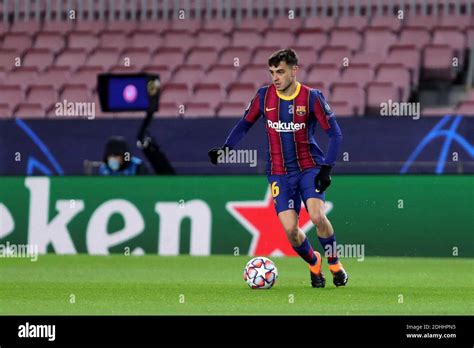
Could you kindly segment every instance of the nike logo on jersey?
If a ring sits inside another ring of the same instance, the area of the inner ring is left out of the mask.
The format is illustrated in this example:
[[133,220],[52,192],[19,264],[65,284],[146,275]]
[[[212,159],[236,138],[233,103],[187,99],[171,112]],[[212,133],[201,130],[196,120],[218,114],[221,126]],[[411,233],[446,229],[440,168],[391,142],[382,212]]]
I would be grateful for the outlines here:
[[277,108],[266,108],[265,110],[268,112],[276,109]]

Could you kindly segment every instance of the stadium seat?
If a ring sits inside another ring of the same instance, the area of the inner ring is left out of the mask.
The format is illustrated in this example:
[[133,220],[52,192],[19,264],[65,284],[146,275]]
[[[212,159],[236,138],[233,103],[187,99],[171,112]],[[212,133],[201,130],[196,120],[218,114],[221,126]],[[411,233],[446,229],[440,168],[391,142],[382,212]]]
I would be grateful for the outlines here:
[[172,102],[161,102],[160,100],[160,107],[158,113],[155,114],[156,117],[161,118],[177,118],[182,116],[179,113],[178,107],[176,103]]
[[439,20],[439,16],[429,16],[418,15],[414,16],[411,16],[406,19],[406,26],[409,27],[422,27],[429,31],[430,31],[437,25]]
[[36,67],[39,71],[43,71],[48,67],[52,65],[54,58],[54,53],[47,49],[30,49],[26,54],[23,60],[23,67]]
[[296,17],[290,19],[288,16],[278,16],[272,21],[270,30],[279,29],[283,29],[292,31],[294,33],[302,27],[303,23],[304,20],[302,18]]
[[355,113],[355,117],[363,114],[365,109],[365,93],[363,89],[359,87],[356,83],[336,83],[332,85],[332,90],[328,98],[333,102],[347,101],[353,109]]
[[239,117],[240,118],[244,114],[245,108],[248,103],[247,101],[247,104],[240,102],[222,102],[218,107],[217,116],[220,117],[228,117],[235,118]]
[[88,53],[94,50],[99,44],[99,40],[97,36],[91,31],[74,31],[69,34],[68,39],[68,48],[77,49],[84,49]]
[[64,50],[58,54],[55,63],[56,66],[66,66],[75,67],[83,65],[87,59],[87,51],[82,48],[70,48]]
[[16,118],[37,118],[41,119],[45,118],[46,113],[44,109],[42,108],[41,104],[35,103],[20,103],[15,110],[13,116]]
[[316,63],[317,61],[317,55],[315,50],[311,47],[307,47],[293,46],[292,48],[294,49],[297,55],[299,60],[298,64],[300,69],[299,76],[297,76],[301,79],[304,79],[306,72],[306,71],[311,65]]
[[335,64],[338,66],[342,67],[345,62],[345,59],[349,59],[352,55],[350,49],[345,46],[326,46],[322,51],[319,59],[319,63],[331,64]]
[[316,82],[320,82],[324,84],[326,88],[330,88],[331,84],[341,81],[341,75],[340,68],[336,64],[332,64],[326,63],[328,64],[315,64],[311,65],[310,69],[307,74],[305,80],[312,83]]
[[170,30],[165,32],[163,36],[164,40],[164,47],[169,48],[174,48],[176,47],[181,49],[186,52],[195,45],[196,37],[189,32],[182,30],[178,31],[174,30]]
[[474,101],[474,89],[470,89],[467,94],[467,100],[472,101]]
[[227,65],[213,65],[206,73],[203,82],[208,83],[215,83],[219,84],[222,88],[227,89],[228,85],[236,80],[237,74],[237,68]]
[[367,100],[366,113],[369,115],[380,115],[381,107],[381,103],[388,103],[390,99],[393,102],[399,102],[397,88],[390,82],[370,82],[367,87]]
[[342,82],[347,83],[352,83],[350,82],[356,83],[359,87],[364,88],[368,83],[374,79],[374,70],[367,64],[360,64],[353,63],[346,67],[342,68]]
[[233,83],[229,86],[228,93],[228,98],[227,100],[231,102],[242,103],[246,105],[250,102],[257,92],[253,84],[245,83],[241,83],[235,82],[237,83]]
[[147,65],[143,67],[143,71],[147,73],[154,74],[159,74],[161,83],[163,84],[168,82],[170,78],[171,74],[171,72],[168,66],[164,65]]
[[369,27],[365,32],[364,47],[364,51],[369,52],[380,54],[385,56],[388,50],[389,46],[396,44],[398,40],[396,35],[390,30],[386,28],[382,27]]
[[208,66],[212,65],[216,63],[218,58],[218,54],[217,49],[211,46],[209,47],[195,47],[190,50],[188,56],[186,60],[186,65],[199,65]]
[[255,31],[251,29],[238,29],[233,31],[232,38],[232,46],[236,47],[237,46],[241,46],[248,47],[253,49],[262,45],[263,39],[262,35]]
[[65,99],[69,102],[87,102],[92,101],[92,94],[89,88],[86,84],[66,84],[63,88],[59,100],[61,101]]
[[180,48],[161,48],[158,52],[153,55],[149,65],[160,66],[166,66],[172,71],[178,66],[183,64],[184,60],[184,51]]
[[421,55],[419,50],[415,46],[411,45],[392,45],[389,50],[389,54],[386,60],[386,63],[395,64],[402,64],[406,67],[410,69],[410,77],[411,85],[418,86],[420,68],[421,60]]
[[305,29],[298,31],[296,38],[295,45],[300,46],[311,47],[317,52],[328,44],[329,38],[327,34],[323,30],[319,29]]
[[196,83],[194,91],[193,100],[200,102],[208,103],[211,109],[215,109],[219,103],[226,99],[225,89],[224,91],[219,84],[213,83]]
[[104,69],[100,66],[82,66],[78,68],[78,70],[73,74],[74,78],[72,82],[76,83],[77,84],[84,84],[91,87],[95,87],[97,84],[97,75],[104,72]]
[[302,83],[304,85],[309,87],[309,88],[318,90],[322,92],[325,97],[331,96],[330,95],[330,84],[328,83],[326,84],[322,82],[319,80],[313,81],[315,80],[303,80]]
[[0,119],[8,119],[12,117],[13,117],[13,112],[9,104],[4,103],[0,103]]
[[267,85],[272,83],[271,76],[269,72],[267,64],[249,64],[240,72],[239,82],[244,83],[253,84],[255,90],[262,86]]
[[110,31],[106,30],[101,32],[99,38],[99,46],[97,47],[104,48],[116,48],[121,49],[127,46],[129,41],[129,37],[127,37],[125,32],[123,31],[115,30],[117,31]]
[[380,64],[384,62],[386,58],[383,55],[371,52],[368,52],[362,51],[357,53],[350,59],[349,64],[367,64],[373,69],[374,69]]
[[51,21],[45,21],[43,25],[42,30],[48,32],[56,32],[62,35],[66,36],[69,32],[73,30],[75,24],[75,20],[70,20],[62,21],[55,20]]
[[445,28],[456,27],[458,30],[463,31],[473,24],[472,20],[472,16],[467,15],[460,15],[450,14],[452,15],[445,16],[441,16],[440,20],[437,26],[437,28]]
[[35,20],[30,20],[28,21],[17,21],[13,22],[10,28],[10,33],[29,33],[29,35],[33,36],[38,33],[41,29],[42,25],[42,23]]
[[204,78],[203,67],[200,65],[183,65],[178,67],[172,77],[172,81],[175,83],[182,83],[187,85],[190,90],[197,82],[202,82]]
[[240,23],[235,23],[235,28],[237,28],[240,30],[248,30],[260,33],[262,33],[271,27],[269,21],[265,18],[257,18],[253,17],[255,18],[248,18],[242,19]]
[[119,58],[119,50],[116,48],[96,48],[87,59],[85,65],[90,66],[101,66],[104,70],[108,70],[112,66],[116,65]]
[[218,51],[219,51],[226,47],[230,45],[231,41],[230,37],[219,31],[213,30],[202,30],[197,33],[196,45],[200,47],[214,47]]
[[276,29],[271,29],[266,31],[264,35],[263,42],[262,46],[273,46],[277,41],[281,48],[293,47],[295,43],[295,38],[292,32],[288,29],[278,29],[274,28]]
[[377,68],[377,73],[376,82],[391,82],[394,86],[398,88],[399,92],[399,99],[403,102],[407,102],[409,98],[410,94],[410,74],[408,69],[404,65],[400,64],[382,64]]
[[195,34],[202,26],[202,21],[197,19],[191,19],[187,18],[182,20],[180,19],[171,21],[170,29],[175,30],[182,30],[192,33],[190,34]]
[[16,59],[21,57],[21,53],[19,52],[15,49],[0,49],[0,66],[6,71],[12,70],[15,68],[16,60]]
[[129,62],[131,66],[135,67],[139,71],[143,69],[143,67],[149,64],[151,57],[151,53],[149,48],[144,47],[140,48],[126,48],[122,53],[122,55],[119,61],[120,65],[125,66],[126,62]]
[[474,116],[474,101],[469,101],[463,101],[458,104],[456,108],[456,113],[459,114],[467,116]]
[[385,27],[389,29],[394,32],[399,32],[403,24],[403,20],[399,19],[398,16],[394,15],[389,15],[385,16],[374,16],[371,21],[370,24],[371,27]]
[[37,36],[33,47],[37,49],[46,49],[50,50],[55,54],[62,50],[65,46],[65,42],[64,35],[56,32],[49,32],[41,31]]
[[[69,81],[71,68],[67,66],[51,66],[46,69],[40,76],[40,80],[45,81],[53,86],[57,90],[61,89],[61,87]],[[76,81],[77,76],[74,74],[74,78]]]
[[[54,104],[58,102],[58,95],[53,85],[32,85],[28,91],[28,95],[26,99],[27,102],[33,104],[40,104],[43,109],[46,110]],[[46,82],[48,81],[43,81]]]
[[466,43],[466,38],[464,34],[456,27],[447,27],[443,28],[438,28],[434,30],[432,44],[447,45],[454,49],[454,56],[459,58],[459,67],[464,63],[464,53],[467,46]]
[[234,21],[231,19],[222,19],[216,18],[218,19],[209,20],[205,20],[202,27],[203,30],[208,30],[216,32],[221,32],[225,34],[229,34],[233,30],[234,26]]
[[109,21],[106,26],[106,30],[109,31],[122,31],[126,33],[127,35],[136,30],[137,30],[138,25],[138,21],[124,20],[115,20],[113,21]]
[[75,31],[81,32],[83,31],[87,31],[91,32],[96,35],[98,35],[98,34],[106,29],[107,22],[102,20],[96,20],[92,21],[86,20],[77,20],[76,22]]
[[3,41],[2,48],[4,50],[10,49],[14,49],[22,54],[32,47],[32,43],[33,41],[30,35],[27,33],[17,32],[19,33],[9,33],[5,34]]
[[303,24],[303,28],[308,29],[319,29],[325,32],[329,32],[330,30],[336,26],[336,21],[335,17],[325,17],[314,16],[306,18]]
[[230,47],[223,49],[223,50],[219,59],[218,64],[228,66],[241,68],[246,66],[250,61],[252,57],[252,51],[248,47],[244,46],[237,47]]
[[210,106],[208,103],[202,102],[190,102],[185,105],[183,116],[183,117],[188,118],[201,118],[214,117],[216,116],[214,111]]
[[159,35],[164,32],[168,30],[170,30],[171,24],[171,20],[155,19],[157,20],[149,20],[139,21],[138,25],[137,30],[142,31],[152,31]]
[[330,35],[329,46],[346,46],[354,52],[358,51],[361,47],[362,43],[362,38],[360,34],[355,29],[347,28],[335,28],[331,31]]
[[410,45],[414,46],[418,49],[421,49],[430,43],[431,39],[430,33],[426,28],[419,26],[415,27],[405,28],[401,30],[399,39],[398,44],[403,45]]
[[455,70],[452,64],[453,52],[452,48],[447,45],[428,45],[423,52],[423,78],[428,79],[444,80],[449,81],[453,80],[455,76]]
[[138,67],[132,65],[128,66],[120,65],[113,65],[108,71],[109,73],[118,74],[126,74],[135,73],[141,70],[137,68]]
[[24,90],[30,84],[36,83],[39,77],[38,69],[35,67],[20,67],[16,68],[6,75],[6,79],[5,83],[16,85],[14,84],[20,85]]
[[347,117],[354,116],[355,112],[353,107],[349,102],[345,101],[330,101],[329,103],[331,107],[331,108],[337,117]]
[[165,40],[155,32],[151,30],[141,30],[139,31],[134,31],[131,35],[129,43],[129,48],[144,48],[142,47],[148,48],[152,51],[158,48],[163,46]]
[[368,26],[368,22],[369,18],[368,16],[342,16],[339,20],[336,26],[337,28],[354,30],[361,32]]
[[172,82],[174,83],[169,83],[164,85],[162,89],[160,99],[160,103],[174,103],[178,105],[184,105],[191,97],[190,92],[188,86],[184,83],[176,83]]

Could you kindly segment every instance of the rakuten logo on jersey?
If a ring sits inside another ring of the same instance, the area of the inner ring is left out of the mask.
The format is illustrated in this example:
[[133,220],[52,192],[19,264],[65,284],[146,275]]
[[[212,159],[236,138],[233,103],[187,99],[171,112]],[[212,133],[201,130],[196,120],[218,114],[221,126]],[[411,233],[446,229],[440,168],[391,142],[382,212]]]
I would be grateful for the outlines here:
[[280,120],[277,122],[272,122],[271,120],[267,120],[267,125],[268,127],[273,129],[278,132],[294,132],[306,128],[306,123],[282,122]]

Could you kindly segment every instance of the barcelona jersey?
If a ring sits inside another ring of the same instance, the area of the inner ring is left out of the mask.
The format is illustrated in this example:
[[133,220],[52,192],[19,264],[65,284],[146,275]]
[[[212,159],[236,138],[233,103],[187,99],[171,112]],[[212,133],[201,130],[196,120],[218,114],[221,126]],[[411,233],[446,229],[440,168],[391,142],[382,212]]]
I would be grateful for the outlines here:
[[[282,175],[294,172],[299,172],[325,164],[330,166],[334,166],[342,137],[341,131],[336,121],[335,116],[321,91],[297,83],[296,91],[290,96],[281,95],[276,89],[274,85],[265,86],[259,89],[247,107],[243,117],[233,129],[224,144],[233,149],[257,120],[262,119],[265,123],[267,147],[267,165],[266,169],[267,175]],[[329,135],[329,145],[326,156],[318,145],[315,138],[315,129],[318,125]]]

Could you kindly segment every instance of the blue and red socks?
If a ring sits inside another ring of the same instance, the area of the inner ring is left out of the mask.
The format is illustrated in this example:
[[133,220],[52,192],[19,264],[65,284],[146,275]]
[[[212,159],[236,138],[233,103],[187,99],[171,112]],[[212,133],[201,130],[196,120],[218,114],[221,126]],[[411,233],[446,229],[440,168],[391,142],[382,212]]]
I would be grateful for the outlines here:
[[318,236],[318,238],[323,248],[325,256],[326,256],[328,261],[329,265],[334,265],[339,263],[339,259],[337,253],[336,242],[336,238],[334,232],[330,237],[324,238]]
[[317,262],[317,258],[311,245],[309,242],[307,237],[306,237],[301,245],[297,247],[293,247],[293,248],[306,262],[312,266],[314,266]]

